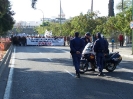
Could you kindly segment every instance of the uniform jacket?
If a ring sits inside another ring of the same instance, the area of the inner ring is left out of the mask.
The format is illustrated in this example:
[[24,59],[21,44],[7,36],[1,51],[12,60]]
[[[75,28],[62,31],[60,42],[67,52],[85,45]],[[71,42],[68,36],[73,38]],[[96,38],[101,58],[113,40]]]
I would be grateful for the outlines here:
[[105,43],[104,39],[100,38],[99,38],[95,41],[94,45],[93,50],[94,48],[94,52],[98,53],[99,52],[104,52],[105,50]]
[[70,53],[73,54],[77,52],[75,51],[80,51],[81,54],[84,48],[84,41],[78,37],[76,37],[70,41]]

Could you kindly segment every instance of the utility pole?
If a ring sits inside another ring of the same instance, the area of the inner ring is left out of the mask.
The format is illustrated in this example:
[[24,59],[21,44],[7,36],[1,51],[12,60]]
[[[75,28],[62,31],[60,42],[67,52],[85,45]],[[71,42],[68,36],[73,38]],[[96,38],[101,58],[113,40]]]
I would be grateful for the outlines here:
[[44,29],[44,13],[41,9],[37,9],[40,10],[42,12],[43,16],[43,21],[42,19],[43,23],[43,25],[42,23],[43,27],[43,31]]
[[91,14],[93,11],[93,0],[91,2]]
[[60,36],[62,31],[61,30],[61,0],[60,1]]

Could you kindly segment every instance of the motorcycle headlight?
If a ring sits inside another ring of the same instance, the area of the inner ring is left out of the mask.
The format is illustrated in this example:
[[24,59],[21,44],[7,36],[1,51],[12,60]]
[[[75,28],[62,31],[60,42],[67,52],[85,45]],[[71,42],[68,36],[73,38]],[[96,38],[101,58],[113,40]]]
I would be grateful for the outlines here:
[[94,59],[95,58],[94,55],[90,55],[90,59]]

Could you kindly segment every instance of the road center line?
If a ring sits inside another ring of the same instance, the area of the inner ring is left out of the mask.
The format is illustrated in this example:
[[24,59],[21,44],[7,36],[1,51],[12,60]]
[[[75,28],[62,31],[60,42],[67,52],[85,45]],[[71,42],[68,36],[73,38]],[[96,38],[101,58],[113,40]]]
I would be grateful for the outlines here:
[[66,72],[72,76],[75,77],[75,75],[70,72],[69,71],[65,69]]
[[12,60],[10,66],[9,64],[10,69],[8,77],[8,79],[5,91],[4,96],[4,98],[2,99],[9,99],[10,98],[11,88],[12,84],[12,80],[14,68],[15,60],[15,56],[16,48],[14,48],[14,52],[12,57],[11,60]]

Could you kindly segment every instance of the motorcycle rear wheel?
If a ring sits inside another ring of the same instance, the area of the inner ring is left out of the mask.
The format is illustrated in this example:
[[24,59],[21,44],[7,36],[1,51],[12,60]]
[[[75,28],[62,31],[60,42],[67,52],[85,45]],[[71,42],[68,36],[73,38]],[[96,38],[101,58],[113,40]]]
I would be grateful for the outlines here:
[[105,68],[108,72],[112,72],[116,69],[116,65],[113,63],[108,63]]

